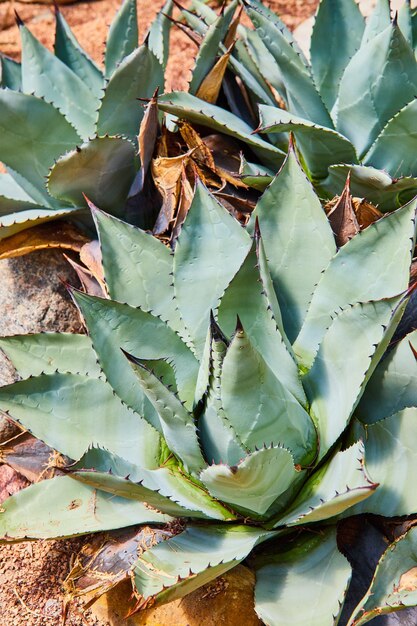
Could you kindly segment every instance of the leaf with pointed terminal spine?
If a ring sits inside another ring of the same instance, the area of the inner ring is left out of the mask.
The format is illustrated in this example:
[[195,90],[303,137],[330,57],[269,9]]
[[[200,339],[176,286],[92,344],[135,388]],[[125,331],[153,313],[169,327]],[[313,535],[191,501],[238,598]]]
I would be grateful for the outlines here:
[[160,524],[168,523],[172,518],[150,508],[142,503],[115,497],[111,494],[99,491],[87,485],[83,485],[67,476],[61,476],[36,483],[12,496],[2,503],[2,512],[0,516],[0,541],[8,543],[14,540],[64,538],[134,525],[155,523]]
[[228,418],[243,444],[252,450],[272,442],[281,444],[290,450],[297,464],[307,465],[313,461],[317,451],[317,441],[315,429],[310,416],[283,384],[276,377],[267,365],[261,355],[253,347],[245,331],[238,327],[224,359],[221,378],[221,391],[222,405]]
[[107,39],[105,53],[105,69],[106,77],[110,77],[125,58],[135,50],[138,44],[138,38],[139,34],[138,30],[137,11],[136,0],[124,0],[113,21],[110,27]]
[[209,310],[216,310],[226,288],[239,269],[251,245],[250,237],[240,225],[209,192],[199,180],[196,185],[195,194],[189,212],[178,239],[174,255],[174,290],[181,316],[192,338],[197,354],[201,356],[209,324]]
[[394,297],[407,289],[411,259],[415,238],[415,216],[417,200],[413,200],[405,206],[375,222],[344,245],[331,260],[317,285],[301,330],[293,346],[294,351],[305,366],[310,367],[326,330],[330,325],[333,316],[337,311],[355,303]]
[[68,67],[56,56],[42,45],[25,26],[21,24],[20,29],[22,44],[22,89],[24,93],[34,95],[52,103],[74,127],[83,139],[87,140],[94,132],[96,118],[99,101],[87,85]]
[[169,53],[169,37],[172,23],[169,18],[172,14],[173,8],[173,4],[172,0],[167,0],[153,21],[150,27],[148,35],[148,44],[150,49],[158,59],[163,68],[165,69],[167,64]]
[[369,17],[367,19],[364,34],[363,32],[362,46],[375,37],[391,25],[391,19],[390,4],[389,0],[376,0],[376,5]]

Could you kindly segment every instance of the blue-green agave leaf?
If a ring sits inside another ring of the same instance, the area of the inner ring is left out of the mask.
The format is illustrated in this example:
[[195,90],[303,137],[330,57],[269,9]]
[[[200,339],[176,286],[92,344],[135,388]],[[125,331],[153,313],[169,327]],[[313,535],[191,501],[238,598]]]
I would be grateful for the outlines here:
[[335,527],[329,527],[318,532],[310,533],[306,532],[291,541],[286,541],[280,551],[265,557],[259,557],[256,566],[255,608],[258,615],[267,626],[329,626],[335,626],[351,578],[351,566],[338,550]]
[[417,63],[413,52],[397,25],[392,24],[360,48],[347,66],[340,84],[337,117],[337,130],[350,139],[355,146],[360,158],[367,152],[388,121],[402,108],[414,99],[417,92]]
[[334,237],[320,202],[300,165],[293,149],[291,149],[281,170],[259,200],[252,218],[258,217],[266,255],[269,260],[269,268],[280,307],[285,331],[290,342],[294,341],[303,323],[315,287],[323,271],[336,251]]
[[239,325],[224,359],[221,378],[221,393],[222,405],[228,418],[242,443],[250,449],[254,450],[272,442],[281,444],[290,450],[297,464],[308,465],[314,460],[317,452],[317,439],[314,425],[309,415],[301,405],[268,367],[263,358],[254,348],[244,330]]
[[101,99],[104,84],[104,77],[101,71],[94,61],[89,57],[85,51],[80,45],[58,7],[55,12],[56,22],[56,27],[54,49],[55,55],[81,79],[91,90],[96,98]]
[[212,495],[220,500],[256,513],[261,516],[266,513],[272,503],[284,493],[291,485],[295,479],[297,471],[294,466],[294,460],[288,449],[277,446],[262,449],[251,453],[236,465],[231,467],[223,464],[210,466],[201,472],[200,479]]
[[103,380],[76,374],[44,374],[0,388],[0,410],[9,413],[11,417],[20,423],[35,436],[63,454],[73,459],[79,458],[90,445],[97,445],[106,448],[133,463],[137,463],[145,467],[155,467],[159,453],[159,435],[148,423],[122,404],[109,385]]
[[125,0],[118,11],[110,27],[107,39],[105,57],[105,71],[106,77],[110,77],[114,72],[123,60],[137,48],[139,35],[138,28],[136,0]]
[[[35,201],[48,207],[53,207],[52,201],[45,188],[45,178],[55,159],[81,142],[81,138],[65,118],[50,104],[41,99],[34,96],[7,90],[0,90],[0,105],[1,109],[0,130],[0,158],[3,163],[17,172],[21,176],[18,182],[22,182],[22,177],[28,181],[31,186],[31,192],[24,188]],[[38,194],[33,196],[33,187]]]
[[163,7],[159,12],[149,28],[148,37],[148,46],[157,58],[164,69],[166,68],[169,52],[169,37],[172,23],[169,18],[172,14],[173,8],[173,4],[172,0],[167,0]]
[[224,291],[239,269],[247,254],[251,245],[250,237],[240,225],[212,195],[201,182],[197,182],[194,197],[189,212],[178,239],[174,255],[174,290],[181,316],[189,332],[198,355],[202,354],[209,324],[209,310],[216,310]]
[[180,598],[234,567],[240,563],[252,550],[258,544],[275,535],[273,533],[247,526],[222,526],[202,527],[190,525],[182,533],[144,552],[137,562],[134,570],[136,590],[146,599],[153,597],[161,603]]
[[39,207],[33,208],[26,208],[17,212],[4,215],[0,217],[0,240],[24,230],[48,221],[67,217],[71,214],[77,213],[77,209],[71,208],[52,209]]
[[375,222],[346,243],[333,258],[323,274],[315,290],[301,331],[293,347],[295,352],[305,366],[310,367],[326,330],[330,325],[333,315],[352,304],[393,297],[407,289],[411,259],[415,239],[415,215],[417,200],[413,200],[405,206]]
[[378,485],[372,479],[368,474],[365,466],[364,449],[364,442],[360,441],[346,450],[337,452],[334,456],[312,475],[302,488],[299,494],[284,515],[278,518],[275,527],[282,526],[293,526],[316,522],[335,517],[373,494]]
[[135,141],[139,132],[139,127],[145,111],[138,101],[138,98],[146,99],[151,98],[157,88],[163,89],[164,83],[164,73],[161,65],[157,58],[147,45],[143,44],[132,52],[120,63],[113,73],[106,87],[99,111],[97,125],[97,134],[121,135]]
[[0,61],[1,77],[0,84],[2,88],[8,88],[17,91],[21,90],[22,84],[21,68],[21,64],[10,58],[0,53]]
[[407,40],[411,47],[413,48],[413,31],[412,16],[411,5],[410,0],[405,0],[403,4],[399,9],[397,15],[398,24],[404,36]]
[[417,364],[412,348],[417,347],[417,330],[409,334],[392,349],[378,365],[366,386],[364,393],[354,414],[364,423],[369,424],[374,423],[406,408],[417,406]]
[[383,31],[391,24],[390,0],[377,0],[375,8],[367,19],[365,29],[363,33],[362,44],[365,44]]
[[24,378],[31,376],[37,376],[41,374],[68,373],[84,375],[98,379],[102,375],[89,336],[70,333],[40,333],[36,334],[17,335],[0,338],[0,347],[10,360],[20,376]]
[[26,192],[14,179],[9,173],[0,174],[0,217],[11,213],[15,213],[26,210],[32,210],[37,208],[41,208],[34,199],[29,196]]
[[357,4],[354,0],[322,0],[319,5],[312,33],[310,50],[312,70],[316,85],[329,111],[331,111],[337,99],[339,84],[346,66],[360,46],[365,26],[364,20]]
[[99,207],[116,215],[123,215],[126,200],[132,183],[136,173],[135,154],[135,147],[132,142],[121,137],[96,137],[68,152],[58,159],[50,171],[47,184],[49,193],[58,200],[80,207],[86,206],[84,194]]
[[65,476],[61,476],[36,483],[8,498],[2,505],[0,516],[0,541],[6,542],[21,541],[25,539],[43,539],[62,538],[141,524],[155,523],[160,524],[168,523],[172,518],[148,507],[141,502],[115,497],[111,494],[103,492]]
[[[416,570],[417,546],[417,528],[414,527],[391,544],[383,554],[378,564],[367,592],[354,611],[350,618],[347,626],[362,626],[377,617],[417,605]],[[401,623],[400,615],[397,622]]]
[[317,421],[320,444],[320,457],[324,456],[346,427],[353,412],[362,394],[366,384],[388,344],[404,310],[407,302],[400,296],[389,299],[356,304],[339,313],[324,336],[313,364],[303,381],[310,404],[311,413]]
[[[85,141],[94,131],[99,101],[90,89],[77,74],[76,74],[56,56],[42,45],[25,26],[21,24],[20,31],[22,43],[22,88],[24,93],[34,95],[52,103],[74,127]],[[35,118],[31,117],[32,124]]]
[[298,117],[281,108],[259,105],[260,123],[259,132],[272,133],[293,131],[297,139],[297,143],[310,176],[316,180],[325,178],[328,174],[329,165],[340,163],[357,163],[358,159],[354,147],[348,139],[333,129],[317,125],[307,120]]

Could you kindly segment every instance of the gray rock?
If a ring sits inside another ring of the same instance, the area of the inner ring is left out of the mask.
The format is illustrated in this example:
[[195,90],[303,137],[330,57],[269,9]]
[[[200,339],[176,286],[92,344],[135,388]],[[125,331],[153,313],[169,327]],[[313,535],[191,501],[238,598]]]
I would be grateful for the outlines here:
[[[50,250],[35,252],[19,258],[0,261],[0,336],[48,331],[65,331],[78,332],[82,331],[82,325],[76,308],[70,299],[60,278],[78,286],[78,279],[60,251]],[[0,385],[9,384],[17,379],[16,371],[0,350]],[[0,415],[0,442],[8,439],[16,433],[16,427]]]

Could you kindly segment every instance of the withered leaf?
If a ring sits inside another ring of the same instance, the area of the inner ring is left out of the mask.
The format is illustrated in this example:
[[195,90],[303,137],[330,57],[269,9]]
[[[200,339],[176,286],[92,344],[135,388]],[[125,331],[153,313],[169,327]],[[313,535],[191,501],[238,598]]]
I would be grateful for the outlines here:
[[223,80],[229,61],[235,42],[232,43],[226,52],[218,60],[213,67],[205,77],[199,87],[196,94],[197,97],[210,103],[215,104],[218,98]]
[[25,255],[34,251],[48,249],[64,249],[79,252],[83,246],[89,239],[71,223],[58,220],[52,222],[44,223],[29,229],[24,230],[0,240],[0,260],[21,256]]
[[80,251],[80,259],[91,273],[103,287],[105,283],[104,272],[102,262],[102,257],[101,248],[98,240],[92,240],[83,246]]
[[166,232],[173,218],[179,201],[181,176],[183,168],[187,163],[191,154],[191,150],[185,154],[174,157],[159,157],[153,160],[151,166],[152,175],[156,186],[162,197],[162,205],[153,230],[154,235],[160,235]]
[[[340,197],[336,198],[331,206],[327,216],[334,234],[337,246],[340,247],[347,243],[353,237],[359,232],[360,228],[354,209],[352,201],[352,197],[350,191],[350,178],[348,177],[343,191]],[[327,208],[330,207],[328,203]]]
[[66,255],[64,256],[68,262],[72,267],[76,273],[85,292],[91,295],[107,298],[107,294],[103,287],[93,275],[89,270],[77,263],[72,259]]
[[186,168],[183,168],[181,175],[181,190],[177,213],[172,231],[170,243],[173,250],[181,230],[182,225],[184,222],[190,207],[194,194],[192,185],[187,174]]
[[195,129],[188,123],[182,120],[178,122],[178,127],[181,135],[189,150],[193,150],[193,160],[200,161],[206,165],[209,169],[215,170],[215,164],[211,150]]
[[157,96],[159,88],[157,88],[154,93],[146,108],[145,113],[140,126],[138,141],[139,145],[139,154],[141,162],[142,180],[143,180],[148,170],[154,151],[159,128]]
[[44,443],[27,432],[23,432],[0,447],[0,462],[6,463],[12,468],[31,482],[37,482],[43,479],[52,478],[57,472],[59,467],[62,467],[68,460],[57,452]]

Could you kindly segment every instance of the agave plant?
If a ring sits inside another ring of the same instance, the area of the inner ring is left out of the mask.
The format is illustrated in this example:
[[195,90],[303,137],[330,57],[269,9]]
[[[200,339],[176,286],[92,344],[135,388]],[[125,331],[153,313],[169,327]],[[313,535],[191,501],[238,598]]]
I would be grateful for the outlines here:
[[85,194],[114,215],[125,216],[125,207],[131,186],[139,168],[137,137],[144,110],[137,98],[150,98],[157,88],[163,88],[168,49],[169,22],[166,16],[173,9],[169,0],[152,24],[143,44],[138,47],[138,32],[136,0],[125,0],[109,29],[105,55],[105,70],[101,70],[80,46],[60,11],[56,8],[56,29],[54,54],[43,47],[18,17],[22,46],[22,64],[1,56],[0,160],[7,168],[7,173],[0,175],[0,238],[8,237],[22,230],[50,220],[68,218],[81,219],[86,210]]
[[[394,516],[417,512],[413,482],[417,458],[411,443],[417,436],[417,375],[412,332],[382,359],[406,305],[411,252],[414,247],[416,200],[386,215],[337,249],[330,224],[292,149],[281,170],[260,199],[245,230],[199,181],[173,253],[151,235],[92,207],[101,245],[107,298],[71,289],[89,335],[45,334],[3,338],[0,344],[23,379],[0,389],[0,409],[55,451],[56,476],[35,483],[2,503],[0,533],[3,542],[65,537],[132,526],[153,530],[152,541],[142,541],[139,556],[126,539],[123,549],[131,556],[125,572],[116,572],[131,578],[139,608],[179,598],[244,561],[256,570],[255,609],[265,624],[328,626],[338,623],[352,568],[337,548],[337,519],[362,512]],[[417,604],[415,580],[417,533],[412,528],[383,554],[368,592],[349,619],[350,626],[360,626],[377,615]]]
[[[417,189],[416,141],[415,137],[417,72],[417,15],[407,0],[395,18],[391,20],[389,0],[379,0],[371,16],[365,21],[354,0],[321,0],[317,13],[311,41],[311,61],[307,60],[290,32],[276,15],[258,0],[240,0],[256,30],[239,25],[235,30],[237,41],[229,60],[229,75],[224,84],[224,98],[217,107],[199,101],[190,84],[190,94],[176,93],[166,95],[161,101],[161,108],[189,119],[197,118],[200,124],[223,126],[226,133],[255,127],[258,107],[260,123],[257,129],[275,149],[285,150],[287,131],[294,131],[307,173],[321,194],[332,196],[340,193],[349,170],[354,196],[365,197],[385,211],[410,199]],[[209,47],[213,59],[225,52],[224,40],[220,37],[227,14],[217,15],[200,0],[192,0],[192,10],[183,10],[184,19],[200,37],[204,37],[201,53]],[[263,166],[271,166],[271,160],[258,152],[257,184],[267,185],[270,180]],[[241,169],[244,179],[255,171],[245,166]],[[232,79],[230,73],[239,78],[239,83]]]

